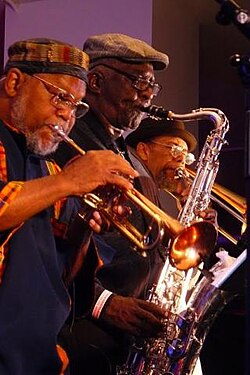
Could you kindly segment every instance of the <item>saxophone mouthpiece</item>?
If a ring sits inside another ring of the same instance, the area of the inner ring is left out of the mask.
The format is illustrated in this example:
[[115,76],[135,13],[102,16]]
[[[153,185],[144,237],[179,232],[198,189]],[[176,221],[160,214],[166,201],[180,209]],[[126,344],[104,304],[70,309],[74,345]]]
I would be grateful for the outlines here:
[[142,107],[141,109],[142,111],[147,113],[149,117],[151,117],[155,119],[171,119],[171,114],[172,112],[168,110],[166,110],[161,106],[152,105],[147,107]]
[[174,173],[175,175],[174,174],[174,179],[188,179],[189,177],[189,175],[185,168],[181,167],[179,167],[175,169]]

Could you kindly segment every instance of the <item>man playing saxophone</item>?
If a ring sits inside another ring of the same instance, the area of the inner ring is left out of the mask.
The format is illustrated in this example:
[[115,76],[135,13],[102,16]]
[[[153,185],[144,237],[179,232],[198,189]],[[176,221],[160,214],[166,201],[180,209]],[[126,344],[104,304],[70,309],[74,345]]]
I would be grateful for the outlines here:
[[[164,260],[158,250],[150,251],[149,257],[143,257],[135,252],[131,243],[116,231],[94,237],[104,264],[97,274],[98,281],[96,285],[96,303],[89,317],[77,320],[73,326],[67,325],[61,335],[61,342],[68,351],[70,356],[72,374],[110,375],[115,373],[117,360],[125,360],[128,346],[127,335],[133,335],[156,336],[163,328],[162,319],[165,315],[162,309],[145,300],[150,278],[161,269]],[[143,41],[120,34],[103,34],[91,37],[84,43],[84,51],[88,51],[91,66],[88,77],[87,99],[90,109],[88,116],[84,117],[83,121],[77,121],[74,133],[69,134],[79,146],[86,150],[110,149],[128,159],[127,149],[124,141],[123,134],[125,130],[133,130],[138,126],[143,117],[140,107],[149,105],[160,90],[160,85],[155,80],[154,71],[166,69],[168,62],[168,56],[156,50]],[[133,207],[130,221],[143,233],[149,226],[139,208]],[[56,160],[62,165],[74,156],[74,152],[66,145],[62,145],[60,152],[56,156]],[[141,191],[140,181],[135,181],[135,188]],[[80,299],[82,294],[80,289]]]
[[[180,211],[184,204],[192,183],[185,168],[186,165],[190,165],[195,161],[195,157],[191,152],[196,148],[197,142],[194,136],[186,130],[183,122],[170,120],[158,120],[151,118],[145,118],[141,123],[139,127],[128,135],[125,140],[130,152],[130,157],[133,161],[133,164],[140,173],[151,177],[159,190],[160,207],[174,217],[178,217]],[[200,217],[217,225],[217,212],[209,207],[206,211],[200,212]]]
[[[77,320],[73,326],[67,324],[61,335],[61,342],[69,353],[71,361],[71,371],[72,375],[87,373],[94,375],[109,375],[115,373],[117,361],[121,362],[125,359],[131,336],[153,337],[163,330],[162,320],[165,316],[165,311],[151,302],[147,302],[148,291],[158,276],[165,261],[166,251],[160,247],[152,251],[144,258],[132,250],[132,244],[113,229],[111,232],[95,237],[99,252],[103,259],[104,264],[97,273],[97,300],[91,315],[86,318]],[[82,120],[76,123],[76,128],[70,135],[83,149],[111,149],[131,161],[123,136],[124,130],[134,130],[139,124],[143,115],[140,108],[149,105],[154,96],[159,92],[160,86],[155,83],[154,70],[162,70],[167,66],[168,60],[167,56],[153,49],[142,41],[119,34],[104,34],[99,36],[91,37],[85,42],[84,50],[90,55],[91,66],[86,100],[90,106],[89,114]],[[150,176],[142,176],[135,183],[135,187],[159,206],[158,189]],[[184,136],[183,149],[178,156],[172,156],[176,167],[184,167],[187,151],[195,147],[196,143],[194,136],[186,131],[183,125],[181,134]],[[132,207],[132,222],[138,224],[143,231],[148,224],[142,212],[138,208]],[[75,155],[65,145],[56,156],[56,160],[61,164],[66,162]]]

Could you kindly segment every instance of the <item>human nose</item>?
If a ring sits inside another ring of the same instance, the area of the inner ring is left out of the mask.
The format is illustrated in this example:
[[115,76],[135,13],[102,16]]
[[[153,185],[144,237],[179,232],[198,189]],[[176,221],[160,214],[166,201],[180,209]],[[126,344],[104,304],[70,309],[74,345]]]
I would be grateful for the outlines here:
[[150,100],[151,101],[154,97],[155,96],[153,92],[153,87],[150,86],[150,85],[144,90],[139,92],[139,95],[144,99]]
[[179,153],[175,158],[175,160],[184,165],[185,163],[186,158],[186,154],[183,152]]
[[71,108],[68,106],[60,106],[60,109],[58,106],[57,111],[57,115],[64,119],[62,120],[69,121],[73,119],[73,118],[75,119],[74,113],[75,115],[75,110]]

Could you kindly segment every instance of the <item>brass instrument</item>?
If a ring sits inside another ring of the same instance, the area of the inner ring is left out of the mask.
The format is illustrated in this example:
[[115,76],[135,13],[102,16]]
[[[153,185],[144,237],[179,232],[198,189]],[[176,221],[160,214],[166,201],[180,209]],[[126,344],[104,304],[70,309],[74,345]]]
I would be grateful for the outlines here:
[[[160,337],[145,339],[143,343],[135,343],[131,348],[126,363],[117,368],[117,375],[192,375],[195,367],[207,332],[211,323],[226,301],[219,291],[215,291],[210,287],[211,279],[206,279],[207,288],[195,296],[192,304],[188,305],[187,293],[190,287],[190,282],[193,278],[193,268],[186,271],[178,269],[167,258],[157,283],[150,292],[148,300],[165,309],[166,311],[165,328]],[[176,114],[161,107],[151,106],[141,110],[156,118],[162,118],[186,121],[208,119],[213,121],[215,128],[208,136],[199,158],[196,175],[192,184],[185,204],[178,218],[181,224],[188,228],[192,222],[198,218],[198,213],[208,207],[212,188],[219,165],[218,157],[225,140],[225,135],[229,129],[228,121],[224,113],[217,109],[210,108],[198,109],[186,114]],[[208,325],[208,316],[210,320]]]
[[[185,228],[180,224],[178,220],[174,219],[161,210],[148,199],[135,189],[127,191],[123,191],[117,187],[108,185],[102,188],[101,190],[90,193],[84,194],[83,198],[84,202],[101,213],[110,222],[125,236],[133,243],[140,252],[144,252],[153,248],[162,240],[166,233],[171,239],[171,244],[169,252],[170,262],[178,269],[185,270],[198,265],[205,258],[212,252],[217,239],[217,232],[215,228],[212,224],[203,222],[198,222]],[[152,243],[148,243],[148,236],[152,228],[150,227],[146,234],[141,234],[125,217],[121,218],[114,209],[113,205],[114,198],[125,197],[129,199],[143,211],[150,216],[157,227],[157,235]],[[54,133],[62,138],[67,143],[78,151],[82,156],[86,153],[72,139],[68,137],[58,125],[51,127]]]
[[[211,200],[218,204],[218,205],[224,209],[242,223],[242,232],[244,232],[246,225],[246,214],[247,206],[246,199],[215,182],[212,187],[212,193],[210,196]],[[229,240],[236,245],[238,241],[232,236],[222,228],[218,227],[217,230],[225,237]],[[196,172],[187,167],[185,168],[188,173],[187,178],[191,178],[193,180],[195,176]],[[234,206],[234,209],[230,208]],[[183,175],[184,179],[186,177]],[[222,202],[225,201],[226,203]]]

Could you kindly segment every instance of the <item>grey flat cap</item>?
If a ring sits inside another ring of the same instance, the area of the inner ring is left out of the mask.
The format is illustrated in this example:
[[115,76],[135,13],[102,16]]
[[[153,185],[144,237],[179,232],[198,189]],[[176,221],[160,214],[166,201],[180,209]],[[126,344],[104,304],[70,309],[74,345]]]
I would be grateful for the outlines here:
[[85,42],[82,50],[90,56],[90,67],[96,64],[100,59],[107,58],[113,58],[132,63],[151,62],[155,70],[162,70],[166,69],[169,63],[169,59],[167,55],[156,50],[147,43],[124,34],[108,33],[105,34],[95,35],[88,38]]

